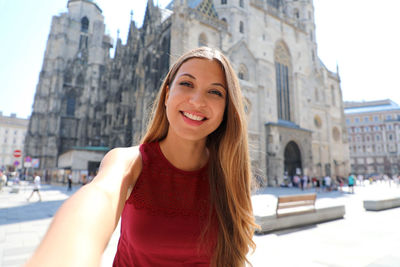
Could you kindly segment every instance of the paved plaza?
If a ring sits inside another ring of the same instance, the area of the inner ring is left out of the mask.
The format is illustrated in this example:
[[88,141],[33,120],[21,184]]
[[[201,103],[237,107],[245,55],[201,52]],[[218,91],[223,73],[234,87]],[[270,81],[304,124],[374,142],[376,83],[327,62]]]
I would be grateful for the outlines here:
[[[317,267],[327,266],[332,267],[400,267],[400,208],[391,209],[377,212],[368,212],[363,209],[362,200],[379,197],[400,196],[400,188],[383,183],[374,185],[356,186],[354,195],[347,193],[347,188],[342,192],[318,192],[316,206],[344,204],[346,208],[346,214],[344,219],[255,236],[254,240],[257,245],[256,252],[249,257],[254,267],[274,266]],[[28,203],[26,199],[32,191],[32,185],[19,185],[19,193],[11,193],[11,187],[4,188],[0,193],[0,267],[21,266],[33,252],[43,236],[55,213],[60,206],[78,187],[73,188],[71,192],[67,191],[65,186],[43,185],[41,192],[43,201],[38,202],[38,198],[35,194]],[[293,188],[268,188],[260,191],[257,195],[253,196],[254,210],[255,214],[262,215],[274,212],[277,195],[283,195],[315,192],[314,188],[303,191]],[[111,266],[118,239],[119,228],[117,228],[103,256],[102,266]]]

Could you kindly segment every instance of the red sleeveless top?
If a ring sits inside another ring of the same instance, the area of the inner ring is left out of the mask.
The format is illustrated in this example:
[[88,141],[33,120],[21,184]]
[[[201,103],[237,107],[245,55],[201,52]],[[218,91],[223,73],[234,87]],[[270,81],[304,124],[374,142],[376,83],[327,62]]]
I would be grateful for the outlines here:
[[194,266],[209,266],[217,238],[217,220],[213,219],[208,236],[202,239],[204,243],[200,243],[204,227],[208,222],[210,206],[208,174],[208,164],[199,170],[195,171],[184,171],[176,168],[166,159],[162,153],[158,142],[140,145],[140,150],[142,158],[142,171],[129,198],[126,202],[121,217],[121,233],[115,258],[113,263],[114,267],[121,266],[148,267],[161,266],[165,267]]

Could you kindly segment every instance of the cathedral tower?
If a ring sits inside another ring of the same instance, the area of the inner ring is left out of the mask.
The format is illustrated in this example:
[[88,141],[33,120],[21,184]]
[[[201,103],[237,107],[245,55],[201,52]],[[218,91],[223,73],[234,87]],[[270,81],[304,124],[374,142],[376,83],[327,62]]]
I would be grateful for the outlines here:
[[34,99],[33,109],[25,144],[26,155],[40,159],[40,169],[55,168],[58,155],[75,146],[100,145],[99,138],[96,133],[100,132],[95,112],[96,102],[100,101],[98,93],[98,81],[104,67],[105,61],[109,56],[108,52],[111,45],[111,38],[103,34],[105,30],[104,19],[102,11],[92,0],[69,0],[67,4],[68,12],[53,17],[41,71]]

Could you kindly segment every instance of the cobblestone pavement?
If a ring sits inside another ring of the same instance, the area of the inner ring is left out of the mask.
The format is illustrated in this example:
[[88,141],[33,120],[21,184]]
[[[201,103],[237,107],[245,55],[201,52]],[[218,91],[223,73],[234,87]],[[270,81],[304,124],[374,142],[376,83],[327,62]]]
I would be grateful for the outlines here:
[[[249,256],[250,260],[254,267],[274,266],[319,267],[325,266],[332,267],[400,267],[400,208],[391,209],[377,212],[370,212],[363,210],[362,200],[378,197],[400,196],[400,188],[386,184],[375,184],[373,185],[357,186],[354,194],[343,192],[318,192],[317,205],[345,204],[346,208],[346,214],[344,219],[308,226],[280,231],[264,235],[257,235],[253,238],[257,246],[255,253]],[[45,233],[55,213],[60,206],[77,188],[70,192],[66,191],[66,187],[53,185],[43,185],[41,190],[42,198],[41,203],[35,194],[28,203],[27,198],[32,191],[32,186],[26,184],[18,187],[19,192],[11,193],[12,187],[5,187],[0,193],[0,266],[7,267],[21,266],[33,252]],[[258,215],[272,213],[275,207],[277,195],[295,194],[315,191],[311,189],[303,191],[292,188],[268,188],[262,190],[253,196],[254,213]],[[117,227],[103,256],[102,266],[111,266],[119,235],[119,227]]]

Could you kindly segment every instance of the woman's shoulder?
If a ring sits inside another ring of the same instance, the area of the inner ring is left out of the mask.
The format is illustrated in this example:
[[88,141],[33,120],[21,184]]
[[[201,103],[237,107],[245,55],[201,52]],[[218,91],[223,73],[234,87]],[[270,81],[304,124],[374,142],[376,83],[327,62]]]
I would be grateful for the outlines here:
[[104,157],[101,163],[101,167],[112,168],[121,168],[121,167],[125,169],[134,167],[136,173],[141,170],[141,154],[140,156],[139,146],[133,146],[131,147],[121,147],[115,148],[109,151]]

